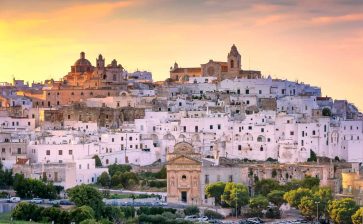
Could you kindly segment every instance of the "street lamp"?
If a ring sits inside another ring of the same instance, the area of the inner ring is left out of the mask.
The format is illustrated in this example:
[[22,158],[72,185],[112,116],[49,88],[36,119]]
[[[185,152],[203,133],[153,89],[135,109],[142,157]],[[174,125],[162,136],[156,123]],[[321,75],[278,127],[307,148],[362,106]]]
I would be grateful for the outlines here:
[[318,201],[315,202],[317,209],[317,222],[319,222],[319,206],[320,202]]

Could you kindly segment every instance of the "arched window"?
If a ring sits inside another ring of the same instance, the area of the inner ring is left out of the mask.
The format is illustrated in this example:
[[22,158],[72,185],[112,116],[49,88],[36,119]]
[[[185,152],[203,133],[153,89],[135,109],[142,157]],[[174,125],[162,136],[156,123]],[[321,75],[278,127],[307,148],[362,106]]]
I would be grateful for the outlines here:
[[116,81],[116,74],[113,74],[113,81]]
[[265,142],[266,140],[264,136],[261,135],[257,137],[257,142]]
[[183,181],[186,180],[186,175],[182,175],[182,179]]
[[109,160],[107,158],[106,160],[106,164],[109,164]]
[[234,60],[231,60],[230,63],[230,67],[233,68],[234,68]]

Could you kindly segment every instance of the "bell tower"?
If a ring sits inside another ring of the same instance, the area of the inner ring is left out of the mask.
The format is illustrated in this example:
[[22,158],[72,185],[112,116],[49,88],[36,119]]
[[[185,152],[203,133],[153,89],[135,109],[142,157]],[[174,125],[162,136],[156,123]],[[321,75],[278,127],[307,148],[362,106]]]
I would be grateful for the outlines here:
[[233,44],[229,53],[228,54],[227,58],[228,66],[228,73],[236,74],[237,75],[241,69],[241,56],[238,51],[236,46]]
[[96,64],[97,68],[104,68],[105,66],[105,60],[101,54],[99,54],[98,58],[96,60]]

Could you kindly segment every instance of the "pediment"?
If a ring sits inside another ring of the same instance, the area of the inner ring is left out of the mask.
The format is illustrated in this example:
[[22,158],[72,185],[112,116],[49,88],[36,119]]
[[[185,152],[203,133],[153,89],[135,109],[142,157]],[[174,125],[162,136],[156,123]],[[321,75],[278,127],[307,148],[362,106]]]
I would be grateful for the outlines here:
[[168,160],[168,165],[201,165],[201,162],[195,159],[182,155],[180,156],[179,156],[169,161]]

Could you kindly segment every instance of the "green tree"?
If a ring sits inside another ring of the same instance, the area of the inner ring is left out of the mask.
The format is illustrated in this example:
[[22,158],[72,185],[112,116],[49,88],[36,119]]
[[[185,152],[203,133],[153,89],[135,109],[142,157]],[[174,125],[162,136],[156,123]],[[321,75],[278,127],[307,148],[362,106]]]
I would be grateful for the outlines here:
[[205,187],[205,194],[209,197],[214,197],[215,199],[215,204],[220,204],[221,202],[221,197],[223,194],[226,184],[223,182],[215,182],[217,183],[209,184]]
[[330,109],[328,108],[323,108],[322,113],[323,116],[328,116],[329,118],[332,114]]
[[98,167],[102,167],[102,165],[103,167],[102,162],[98,155],[95,155],[91,158],[95,159],[95,166]]
[[92,219],[95,218],[95,211],[89,206],[84,205],[82,206],[81,206],[71,210],[70,215],[72,221],[78,223],[79,223],[83,221],[88,219]]
[[221,198],[221,200],[231,207],[235,208],[237,204],[237,209],[241,207],[242,206],[247,205],[249,201],[249,196],[247,187],[241,184],[238,184],[231,182],[226,183],[226,184],[224,192]]
[[8,188],[13,185],[13,180],[12,171],[7,169],[5,169],[4,171],[2,162],[0,160],[0,189]]
[[111,183],[111,179],[108,173],[106,172],[104,172],[98,177],[97,182],[97,183],[104,187],[109,187]]
[[[303,216],[309,220],[312,220],[316,218],[316,214],[317,208],[316,208],[318,204],[315,202],[320,202],[318,198],[315,196],[309,197],[311,196],[304,196],[301,200],[299,206],[298,204],[298,208],[302,216]],[[322,206],[319,203],[320,207],[319,205],[320,212]]]
[[283,197],[285,193],[285,191],[279,190],[272,190],[267,196],[268,200],[272,203],[278,207],[279,207],[284,203],[286,202]]
[[200,211],[198,207],[196,206],[189,206],[184,209],[184,214],[187,215],[199,215]]
[[316,162],[317,161],[317,157],[316,153],[312,150],[310,150],[310,159],[309,157],[307,161],[310,162]]
[[345,199],[331,201],[328,206],[328,212],[330,217],[333,221],[333,222],[339,224],[337,223],[351,224],[352,222],[352,215],[355,214],[359,207],[358,207],[353,199],[349,198],[345,198]]
[[273,179],[263,179],[255,182],[254,190],[256,195],[262,194],[261,195],[265,196],[273,190],[277,190],[280,189],[280,185],[278,181]]
[[166,167],[164,166],[163,166],[160,171],[155,174],[155,178],[160,179],[166,179],[167,177]]
[[358,209],[351,218],[352,218],[352,220],[353,224],[362,224],[363,216],[363,207],[362,207]]
[[95,213],[95,218],[100,218],[103,210],[104,204],[102,200],[102,194],[95,188],[89,185],[81,184],[83,185],[79,185],[67,190],[68,195],[71,201],[75,203],[78,207],[81,206],[85,205],[91,207]]
[[108,167],[109,174],[111,177],[114,176],[115,173],[119,171],[119,172],[123,173],[126,172],[130,172],[132,168],[130,165],[113,164]]
[[302,198],[306,196],[311,197],[312,197],[313,194],[311,190],[310,189],[302,188],[297,188],[299,189],[289,191],[284,194],[284,200],[285,200],[293,207],[297,208],[300,203]]
[[258,196],[251,198],[249,202],[249,206],[251,210],[255,213],[261,213],[262,211],[263,210],[268,208],[269,203],[267,198],[261,195],[258,195]]
[[40,180],[32,179],[28,179],[24,178],[24,176],[20,174],[16,174],[14,178],[14,180],[13,187],[19,197],[26,198],[32,198],[37,197],[51,199],[55,199],[57,196],[57,188],[51,183],[45,183]]
[[320,181],[320,179],[316,177],[306,176],[302,181],[302,186],[303,188],[312,189],[318,187],[319,187]]
[[30,219],[34,221],[41,221],[41,216],[42,210],[45,208],[26,202],[21,202],[16,205],[16,206],[12,211],[11,216],[16,220],[24,220],[29,221]]
[[111,206],[105,206],[103,212],[103,217],[108,219],[109,220],[113,222],[111,223],[121,223],[122,221],[125,217],[124,213],[123,213],[119,207]]

